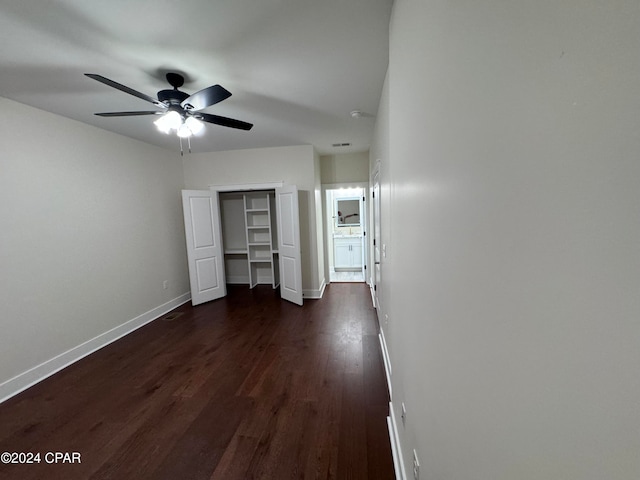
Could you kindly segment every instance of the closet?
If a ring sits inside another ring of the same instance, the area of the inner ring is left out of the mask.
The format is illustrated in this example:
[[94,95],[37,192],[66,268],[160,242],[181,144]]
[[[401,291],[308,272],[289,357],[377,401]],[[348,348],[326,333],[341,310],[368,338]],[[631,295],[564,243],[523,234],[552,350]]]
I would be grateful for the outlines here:
[[297,186],[280,185],[272,188],[243,188],[239,186],[218,186],[205,190],[183,190],[182,193],[192,304],[196,305],[222,297],[226,295],[226,284],[246,284],[250,289],[259,284],[270,284],[274,289],[280,287],[281,297],[299,305],[303,304],[298,196]]
[[274,191],[260,191],[258,192],[224,192],[219,194],[221,220],[224,250],[224,262],[227,284],[248,284],[251,289],[258,284],[269,284],[274,288],[279,287],[279,263]]

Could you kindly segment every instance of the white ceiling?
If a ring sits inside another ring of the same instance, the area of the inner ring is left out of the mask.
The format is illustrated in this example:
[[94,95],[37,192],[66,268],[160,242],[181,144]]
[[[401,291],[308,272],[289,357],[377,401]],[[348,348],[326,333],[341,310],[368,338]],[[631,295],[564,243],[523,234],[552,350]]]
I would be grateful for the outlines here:
[[[113,0],[105,1],[79,0],[1,0],[0,7],[0,96],[163,147],[179,150],[178,138],[157,132],[151,116],[107,118],[94,116],[94,112],[152,110],[154,105],[85,77],[83,73],[97,73],[155,98],[157,90],[171,88],[164,78],[165,71],[179,71],[188,78],[181,90],[192,93],[213,84],[220,84],[232,93],[232,97],[203,111],[254,123],[251,132],[211,125],[192,141],[192,150],[198,152],[308,144],[313,144],[322,155],[366,150],[371,140],[376,111],[388,63],[388,25],[393,0]],[[351,110],[360,110],[368,114],[357,120],[350,116]],[[352,147],[334,148],[332,143],[352,142]]]

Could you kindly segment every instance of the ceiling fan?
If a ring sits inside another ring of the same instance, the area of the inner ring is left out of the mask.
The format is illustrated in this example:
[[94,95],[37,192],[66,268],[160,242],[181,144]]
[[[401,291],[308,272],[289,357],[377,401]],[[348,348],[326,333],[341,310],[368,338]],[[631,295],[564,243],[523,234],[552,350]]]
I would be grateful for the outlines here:
[[190,95],[177,89],[184,84],[184,77],[177,73],[166,73],[166,79],[173,89],[162,90],[157,93],[157,99],[97,74],[84,73],[86,76],[107,85],[151,103],[160,109],[151,111],[132,111],[95,113],[95,115],[106,117],[161,115],[154,123],[161,132],[169,133],[174,129],[180,138],[188,138],[200,132],[204,127],[203,122],[244,130],[251,130],[253,124],[222,116],[201,112],[205,108],[229,98],[232,94],[220,85],[213,85]]

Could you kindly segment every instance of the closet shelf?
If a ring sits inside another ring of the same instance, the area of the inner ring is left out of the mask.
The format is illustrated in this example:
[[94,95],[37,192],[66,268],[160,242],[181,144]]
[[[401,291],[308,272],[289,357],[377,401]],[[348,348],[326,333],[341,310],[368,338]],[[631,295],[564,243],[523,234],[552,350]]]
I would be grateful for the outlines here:
[[230,249],[225,249],[224,254],[233,255],[247,255],[248,253],[248,249],[244,248],[228,248]]
[[270,211],[267,209],[259,208],[257,209],[246,209],[245,211],[248,213],[267,213]]

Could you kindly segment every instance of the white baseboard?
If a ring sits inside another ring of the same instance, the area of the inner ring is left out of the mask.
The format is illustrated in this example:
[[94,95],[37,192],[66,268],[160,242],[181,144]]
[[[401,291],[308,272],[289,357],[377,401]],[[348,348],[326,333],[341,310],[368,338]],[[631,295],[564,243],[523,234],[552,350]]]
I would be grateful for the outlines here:
[[376,309],[378,308],[376,304],[376,300],[374,287],[373,283],[369,283],[370,293],[371,295],[373,308]]
[[407,480],[403,459],[402,451],[398,433],[397,424],[392,402],[389,402],[389,410],[390,414],[387,418],[388,427],[391,446],[396,480]]
[[324,279],[323,280],[320,288],[316,290],[311,289],[303,290],[303,298],[308,299],[321,299],[323,296],[326,287],[326,283]]
[[391,378],[392,370],[386,342],[384,335],[384,330],[380,329],[379,337],[383,359],[383,364],[384,364],[387,383],[390,399],[393,399]]
[[158,318],[181,305],[187,302],[192,298],[189,292],[178,297],[136,317],[126,322],[44,362],[0,384],[0,403],[12,397],[79,360]]

